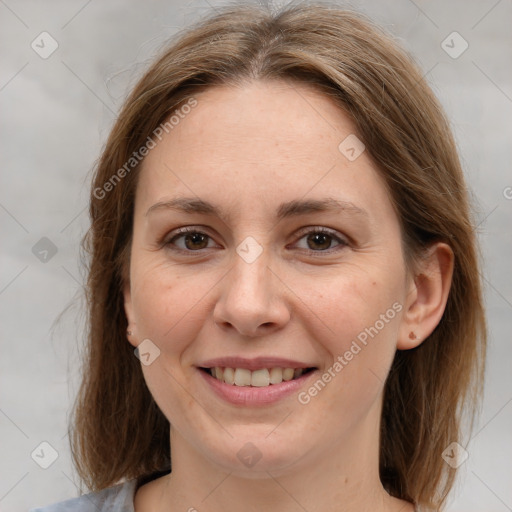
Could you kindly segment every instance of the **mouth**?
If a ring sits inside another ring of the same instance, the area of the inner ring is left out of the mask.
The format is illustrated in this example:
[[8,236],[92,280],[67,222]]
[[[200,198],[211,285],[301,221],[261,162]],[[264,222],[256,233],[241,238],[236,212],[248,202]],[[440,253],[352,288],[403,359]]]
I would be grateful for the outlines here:
[[240,387],[259,387],[257,388],[267,387],[299,379],[304,375],[308,374],[317,369],[316,367],[301,368],[285,367],[275,367],[254,369],[225,367],[216,366],[214,367],[199,367],[199,369],[219,381],[229,385]]

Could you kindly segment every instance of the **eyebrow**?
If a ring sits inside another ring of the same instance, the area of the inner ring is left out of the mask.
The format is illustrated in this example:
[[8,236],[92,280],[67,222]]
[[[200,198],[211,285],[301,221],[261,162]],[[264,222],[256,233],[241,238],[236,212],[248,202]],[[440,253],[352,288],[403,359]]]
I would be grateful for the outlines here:
[[[364,216],[368,216],[367,211],[350,202],[337,200],[333,198],[328,197],[322,199],[294,200],[280,204],[276,212],[276,219],[281,220],[287,218],[318,212],[331,212],[342,211],[351,214],[355,214]],[[182,197],[166,201],[157,202],[147,210],[146,215],[158,210],[173,210],[185,213],[196,213],[216,216],[222,219],[226,217],[220,209],[209,202],[198,198],[192,198]]]

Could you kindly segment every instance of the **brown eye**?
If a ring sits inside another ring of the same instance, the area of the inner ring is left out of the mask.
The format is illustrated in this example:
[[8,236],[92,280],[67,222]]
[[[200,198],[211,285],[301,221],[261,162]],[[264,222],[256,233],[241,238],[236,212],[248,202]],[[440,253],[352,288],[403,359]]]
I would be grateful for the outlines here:
[[206,248],[208,244],[208,236],[201,233],[194,233],[192,234],[188,234],[184,236],[185,244],[186,248],[191,250],[200,249]]
[[332,242],[332,238],[330,235],[323,233],[314,233],[307,236],[308,247],[313,250],[315,249],[324,250],[329,249]]
[[305,233],[299,240],[297,243],[298,247],[301,249],[317,252],[342,249],[349,244],[348,242],[334,232],[332,233],[325,228],[318,228]]
[[210,236],[200,231],[187,229],[183,229],[180,234],[178,234],[171,238],[165,245],[185,252],[195,252],[212,247],[213,246],[208,243],[212,241]]

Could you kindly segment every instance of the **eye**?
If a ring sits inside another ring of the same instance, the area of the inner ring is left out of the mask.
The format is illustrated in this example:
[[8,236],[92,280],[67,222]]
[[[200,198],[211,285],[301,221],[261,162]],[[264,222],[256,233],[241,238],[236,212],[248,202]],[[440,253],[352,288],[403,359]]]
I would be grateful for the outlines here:
[[298,245],[303,240],[306,242],[299,248],[316,252],[321,252],[333,249],[333,243],[335,243],[334,249],[340,249],[348,245],[348,242],[334,232],[326,228],[315,228],[304,233],[299,240]]
[[195,252],[204,249],[214,247],[214,245],[209,245],[209,242],[213,242],[210,236],[205,233],[200,231],[195,228],[180,228],[175,235],[170,238],[165,244],[166,246],[170,246],[179,250],[187,252]]
[[[303,232],[296,245],[303,250],[317,252],[325,252],[333,250],[339,250],[350,244],[334,231],[323,227],[319,227]],[[215,247],[213,240],[209,235],[193,227],[184,227],[175,231],[171,236],[164,244],[174,250],[185,252],[198,252],[202,250]]]

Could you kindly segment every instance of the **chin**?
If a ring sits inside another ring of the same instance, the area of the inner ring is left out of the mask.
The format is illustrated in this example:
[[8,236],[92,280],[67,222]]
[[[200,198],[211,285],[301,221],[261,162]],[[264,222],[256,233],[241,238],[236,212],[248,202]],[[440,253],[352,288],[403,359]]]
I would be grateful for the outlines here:
[[[275,477],[285,474],[301,464],[305,455],[306,444],[289,438],[286,443],[282,436],[273,439],[269,439],[269,430],[267,427],[264,433],[260,432],[249,434],[246,430],[245,435],[235,436],[227,442],[219,443],[204,450],[209,458],[214,464],[219,466],[225,471],[237,476],[254,479],[268,479],[270,474]],[[301,447],[300,453],[297,446]]]

